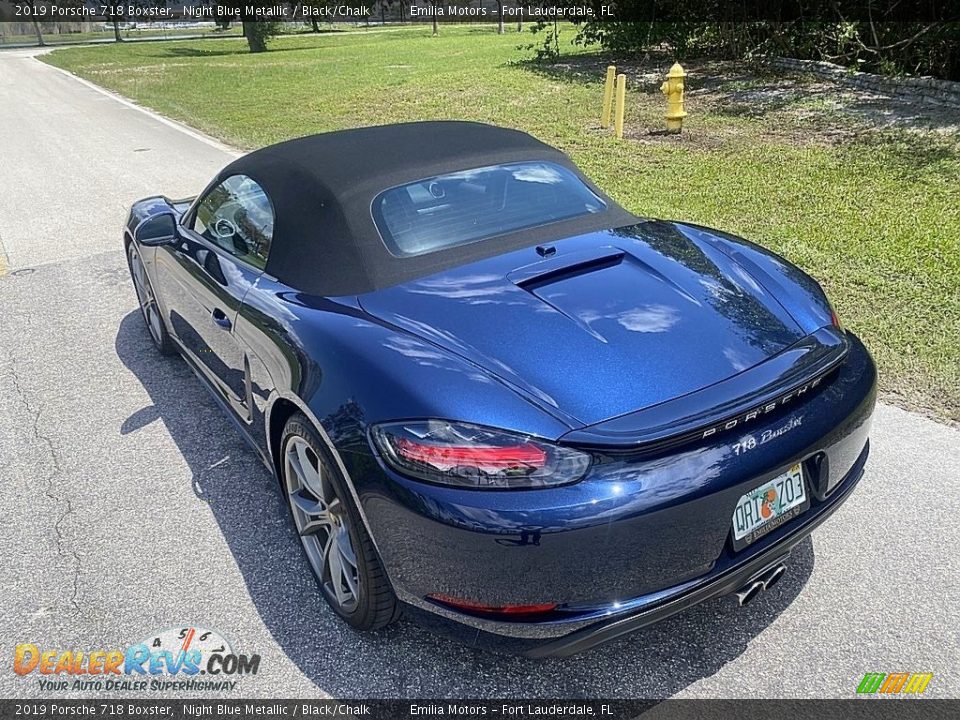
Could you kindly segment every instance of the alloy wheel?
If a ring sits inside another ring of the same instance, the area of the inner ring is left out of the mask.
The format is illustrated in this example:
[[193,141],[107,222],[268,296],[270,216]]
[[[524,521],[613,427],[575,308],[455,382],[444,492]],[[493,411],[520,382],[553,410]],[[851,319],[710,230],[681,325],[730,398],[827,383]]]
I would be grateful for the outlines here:
[[160,316],[154,296],[142,262],[135,248],[130,247],[130,262],[134,285],[143,317],[154,340],[159,346],[162,342],[162,329]]
[[338,495],[329,477],[329,470],[304,438],[294,435],[289,437],[284,449],[284,479],[297,530],[309,560],[325,594],[331,603],[345,613],[353,612],[359,604],[360,588],[358,563],[350,531],[350,519],[345,504]]

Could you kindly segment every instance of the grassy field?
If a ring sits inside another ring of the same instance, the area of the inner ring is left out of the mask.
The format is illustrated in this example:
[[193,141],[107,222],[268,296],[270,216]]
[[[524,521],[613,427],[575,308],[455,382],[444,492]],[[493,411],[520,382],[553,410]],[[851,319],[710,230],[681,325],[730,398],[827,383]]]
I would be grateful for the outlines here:
[[797,99],[771,110],[721,102],[724,93],[762,87],[767,78],[725,80],[706,65],[688,79],[690,116],[680,139],[649,132],[660,127],[663,102],[655,84],[637,77],[628,92],[627,138],[620,142],[598,127],[600,96],[599,73],[606,59],[583,55],[565,58],[569,66],[542,68],[523,62],[528,54],[516,48],[530,36],[497,35],[488,27],[444,27],[435,39],[427,28],[276,39],[269,53],[251,56],[238,41],[177,42],[59,50],[44,59],[237,146],[247,149],[312,132],[406,120],[450,118],[481,120],[520,128],[562,148],[619,201],[638,214],[694,221],[736,232],[782,253],[822,281],[846,325],[860,334],[877,357],[885,397],[949,420],[960,421],[960,147],[955,133],[924,130],[871,130],[860,122],[832,111],[826,101]]

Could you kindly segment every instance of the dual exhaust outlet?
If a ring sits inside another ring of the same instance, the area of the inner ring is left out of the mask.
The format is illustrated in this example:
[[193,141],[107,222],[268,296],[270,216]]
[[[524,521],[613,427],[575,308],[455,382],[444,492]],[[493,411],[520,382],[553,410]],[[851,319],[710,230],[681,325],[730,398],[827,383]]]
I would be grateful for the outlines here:
[[762,571],[755,576],[735,592],[740,606],[745,606],[755,598],[761,591],[770,589],[782,578],[786,570],[786,565],[782,563],[778,563],[773,566]]

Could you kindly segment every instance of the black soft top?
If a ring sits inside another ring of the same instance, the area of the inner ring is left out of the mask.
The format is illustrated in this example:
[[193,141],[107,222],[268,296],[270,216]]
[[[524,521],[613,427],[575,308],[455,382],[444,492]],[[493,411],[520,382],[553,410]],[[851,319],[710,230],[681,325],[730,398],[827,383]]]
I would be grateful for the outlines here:
[[[579,234],[634,223],[638,219],[625,211],[589,182],[563,153],[522,132],[473,122],[438,121],[397,124],[325,133],[287,141],[249,153],[225,167],[215,182],[243,173],[258,182],[273,203],[275,216],[273,242],[265,271],[293,288],[312,294],[330,296],[359,294],[390,286],[499,253]],[[545,160],[570,168],[602,198],[608,207],[604,211],[413,257],[397,257],[390,253],[380,236],[370,212],[373,199],[385,189],[441,174],[509,162]]]

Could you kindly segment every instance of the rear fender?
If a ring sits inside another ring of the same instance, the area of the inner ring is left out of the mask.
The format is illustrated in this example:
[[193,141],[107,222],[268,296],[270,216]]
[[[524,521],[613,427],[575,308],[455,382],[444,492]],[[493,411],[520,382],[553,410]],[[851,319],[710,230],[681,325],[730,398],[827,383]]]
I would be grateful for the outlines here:
[[712,229],[685,223],[674,223],[675,227],[693,242],[706,243],[728,256],[761,285],[765,290],[773,295],[802,329],[809,333],[832,324],[830,304],[819,283],[802,270],[785,259],[758,245],[742,238]]

